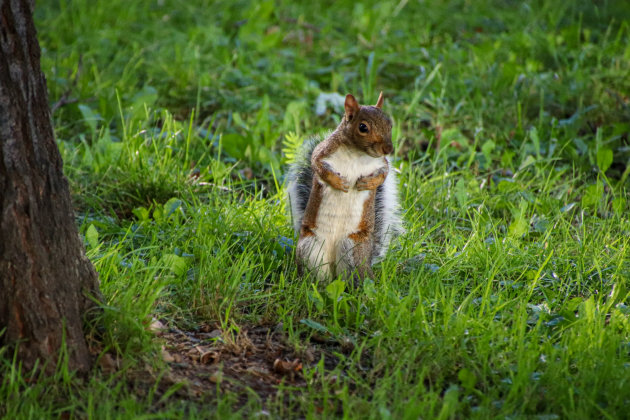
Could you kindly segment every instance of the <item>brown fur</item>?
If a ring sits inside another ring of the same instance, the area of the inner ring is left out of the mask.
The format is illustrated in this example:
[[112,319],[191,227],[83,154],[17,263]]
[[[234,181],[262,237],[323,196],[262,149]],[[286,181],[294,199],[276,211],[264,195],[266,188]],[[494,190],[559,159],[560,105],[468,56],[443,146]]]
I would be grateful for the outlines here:
[[[313,231],[316,227],[317,213],[318,215],[319,205],[315,206],[315,204],[312,208],[308,208],[304,215],[302,222],[300,233],[300,238],[308,237],[314,235]],[[322,185],[313,181],[313,185],[309,199],[309,203],[311,199],[315,203],[320,203],[322,198]]]
[[367,176],[363,176],[359,178],[355,184],[355,188],[358,190],[375,190],[384,182],[386,177],[388,173],[388,164],[386,159],[383,158],[385,166],[371,174]]
[[[347,193],[352,188],[360,191],[371,190],[370,196],[363,202],[362,217],[355,231],[349,235],[340,247],[343,256],[340,260],[340,264],[335,264],[334,271],[338,271],[341,263],[351,271],[356,270],[359,279],[373,275],[370,266],[374,244],[373,236],[375,221],[375,203],[376,189],[384,182],[389,170],[387,160],[383,157],[384,166],[369,175],[360,177],[353,186],[349,181],[324,161],[343,145],[353,148],[372,157],[384,156],[392,152],[391,132],[392,122],[382,110],[383,99],[382,92],[375,106],[360,106],[352,95],[346,95],[344,118],[334,132],[314,149],[311,160],[313,172],[313,181],[311,193],[303,216],[297,250],[304,249],[298,245],[305,239],[316,234],[316,224],[325,185]],[[305,272],[303,265],[309,255],[301,255],[298,251],[297,260],[299,273]],[[347,275],[351,274],[346,269],[342,271]]]
[[371,239],[370,236],[373,231],[375,219],[374,214],[375,190],[372,190],[368,199],[364,201],[362,216],[361,220],[357,227],[357,231],[347,236],[351,239],[356,243],[362,242]]

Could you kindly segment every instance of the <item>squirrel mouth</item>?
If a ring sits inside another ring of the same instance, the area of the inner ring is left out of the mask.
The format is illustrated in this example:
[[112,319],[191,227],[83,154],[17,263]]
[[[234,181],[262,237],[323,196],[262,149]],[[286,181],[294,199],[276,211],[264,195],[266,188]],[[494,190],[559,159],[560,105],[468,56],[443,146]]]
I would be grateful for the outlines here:
[[385,156],[385,154],[373,149],[371,149],[367,151],[367,153],[368,155],[374,158],[378,158],[384,156]]
[[368,152],[369,155],[373,157],[380,157],[385,156],[389,154],[393,151],[393,147],[390,145],[385,144],[378,147],[371,148]]

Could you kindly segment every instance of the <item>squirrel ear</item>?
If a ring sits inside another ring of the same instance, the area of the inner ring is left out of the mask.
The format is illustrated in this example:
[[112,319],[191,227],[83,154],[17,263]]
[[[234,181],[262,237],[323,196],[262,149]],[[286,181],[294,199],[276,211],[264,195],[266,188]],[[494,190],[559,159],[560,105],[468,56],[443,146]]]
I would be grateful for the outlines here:
[[375,106],[380,109],[382,108],[384,101],[383,92],[381,91],[378,98],[377,102]]
[[358,113],[359,109],[359,105],[357,101],[353,95],[351,94],[347,94],[346,97],[344,107],[345,105],[345,113],[347,121],[349,121]]

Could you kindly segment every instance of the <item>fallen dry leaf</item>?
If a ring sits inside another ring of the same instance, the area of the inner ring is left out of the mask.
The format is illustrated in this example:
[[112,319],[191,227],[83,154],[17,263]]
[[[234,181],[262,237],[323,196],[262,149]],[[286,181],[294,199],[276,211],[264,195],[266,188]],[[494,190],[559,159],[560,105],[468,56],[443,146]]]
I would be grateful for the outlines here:
[[149,326],[149,330],[157,335],[160,335],[167,331],[167,328],[162,322],[155,318],[152,318],[151,322]]
[[105,353],[99,360],[99,365],[104,373],[108,374],[111,373],[115,372],[117,368],[117,364],[113,357],[108,353]]
[[295,359],[292,361],[284,361],[280,359],[276,359],[273,364],[273,370],[278,373],[285,374],[292,374],[301,370],[303,366],[299,359]]
[[162,359],[167,363],[171,363],[175,362],[175,358],[163,347],[162,346],[161,353]]
[[220,383],[222,380],[223,376],[221,372],[217,372],[209,376],[209,381],[213,383]]
[[200,346],[196,346],[195,349],[200,353],[199,358],[199,362],[203,364],[215,363],[220,359],[219,354],[217,351],[208,349]]

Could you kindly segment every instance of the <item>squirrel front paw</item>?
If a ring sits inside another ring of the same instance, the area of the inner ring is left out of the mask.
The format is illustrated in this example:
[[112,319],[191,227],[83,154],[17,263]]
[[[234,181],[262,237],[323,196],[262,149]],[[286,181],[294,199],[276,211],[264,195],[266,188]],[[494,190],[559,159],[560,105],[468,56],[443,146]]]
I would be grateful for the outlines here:
[[368,190],[374,190],[384,182],[386,176],[386,172],[380,171],[376,171],[378,172],[365,176],[359,177],[355,184],[355,189],[359,191]]
[[348,192],[351,186],[350,183],[345,177],[338,174],[334,174],[334,175],[329,177],[328,182],[330,186],[336,189],[344,192]]
[[335,171],[329,163],[325,162],[318,162],[314,164],[314,169],[321,179],[333,188],[344,192],[348,192],[351,187],[350,182],[343,176],[339,173]]

